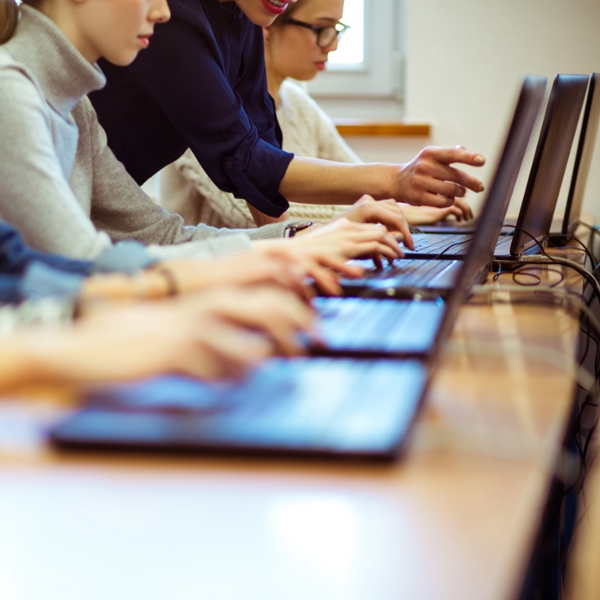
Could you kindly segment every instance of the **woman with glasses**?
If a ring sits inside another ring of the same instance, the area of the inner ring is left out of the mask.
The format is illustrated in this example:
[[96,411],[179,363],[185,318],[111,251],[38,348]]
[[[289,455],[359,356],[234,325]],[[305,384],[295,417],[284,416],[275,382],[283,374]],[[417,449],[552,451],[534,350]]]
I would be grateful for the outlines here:
[[458,162],[481,167],[484,157],[459,148],[427,148],[407,165],[379,164],[352,165],[295,156],[281,149],[281,137],[272,101],[267,90],[262,27],[268,26],[296,2],[273,0],[169,0],[172,19],[157,29],[149,48],[129,67],[121,68],[101,63],[109,81],[107,87],[91,96],[113,151],[137,181],[141,183],[178,157],[189,147],[218,187],[248,201],[259,223],[285,216],[290,201],[314,204],[352,204],[367,193],[378,199],[391,199],[415,205],[450,206],[469,189],[479,193],[484,187],[478,179],[450,166]]
[[[265,54],[268,90],[276,105],[277,118],[283,134],[283,149],[298,156],[357,164],[362,162],[339,134],[333,122],[302,88],[288,80],[309,81],[325,70],[329,54],[337,50],[339,40],[349,27],[341,22],[344,4],[343,0],[299,0],[292,5],[268,27],[264,28]],[[255,223],[245,201],[217,188],[208,176],[191,151],[187,150],[185,154],[161,173],[161,205],[170,212],[180,214],[190,226],[200,222],[219,227],[253,227]],[[410,225],[434,223],[450,215],[459,219],[472,217],[471,208],[460,198],[451,207],[443,208],[401,206]],[[331,219],[342,213],[344,206],[293,203],[290,208],[290,217],[314,221]]]

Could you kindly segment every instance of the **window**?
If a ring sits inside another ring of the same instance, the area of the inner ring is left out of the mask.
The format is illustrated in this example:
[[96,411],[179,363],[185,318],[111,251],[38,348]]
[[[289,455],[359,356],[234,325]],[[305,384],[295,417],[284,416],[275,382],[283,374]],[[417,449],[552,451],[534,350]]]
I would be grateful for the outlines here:
[[351,70],[362,67],[364,63],[364,20],[365,0],[346,0],[344,4],[344,14],[342,19],[342,23],[351,24],[351,28],[346,32],[341,40],[337,51],[330,54],[330,68],[337,70]]
[[403,0],[345,0],[343,22],[351,26],[340,42],[338,51],[330,55],[330,64],[328,70],[307,85],[310,93],[319,98],[336,97],[371,98],[375,97],[401,99],[403,83],[403,43],[402,26],[405,21],[402,17]]

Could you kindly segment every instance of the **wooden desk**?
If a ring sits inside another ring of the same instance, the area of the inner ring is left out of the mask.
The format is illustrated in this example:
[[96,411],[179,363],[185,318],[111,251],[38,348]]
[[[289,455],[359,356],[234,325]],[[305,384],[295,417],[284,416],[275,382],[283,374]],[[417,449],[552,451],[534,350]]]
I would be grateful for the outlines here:
[[[580,508],[578,528],[575,533],[575,542],[569,558],[568,581],[566,596],[566,600],[595,600],[600,598],[600,574],[598,568],[598,564],[600,556],[600,461],[597,455],[594,463],[587,478]],[[595,450],[597,454],[597,442]]]
[[[573,381],[559,366],[536,359],[530,348],[547,348],[573,357],[579,322],[560,308],[503,304],[463,307],[449,347],[441,361],[427,404],[416,428],[406,458],[391,466],[358,466],[348,464],[221,459],[59,455],[39,442],[40,425],[55,417],[56,403],[4,403],[0,410],[0,597],[4,600],[236,599],[385,600],[409,599],[506,600],[514,598],[521,584],[545,503],[552,472],[552,460],[562,441],[572,399]],[[566,273],[574,286],[580,283],[570,273]]]

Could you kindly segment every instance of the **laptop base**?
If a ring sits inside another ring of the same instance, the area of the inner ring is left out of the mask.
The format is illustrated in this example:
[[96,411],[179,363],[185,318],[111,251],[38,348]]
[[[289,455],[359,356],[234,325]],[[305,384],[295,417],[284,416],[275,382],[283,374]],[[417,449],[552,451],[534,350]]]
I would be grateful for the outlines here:
[[259,369],[243,382],[210,384],[182,377],[162,377],[139,383],[102,388],[89,396],[87,406],[58,425],[51,431],[51,440],[59,448],[79,450],[105,450],[269,456],[287,456],[373,460],[392,460],[399,454],[414,420],[429,380],[429,370],[425,363],[417,361],[361,361],[313,358],[288,360],[275,359]]

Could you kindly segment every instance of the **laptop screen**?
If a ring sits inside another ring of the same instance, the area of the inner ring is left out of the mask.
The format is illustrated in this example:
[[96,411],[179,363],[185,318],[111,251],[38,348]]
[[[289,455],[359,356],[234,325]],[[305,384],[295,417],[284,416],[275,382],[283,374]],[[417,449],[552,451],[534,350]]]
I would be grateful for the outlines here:
[[[524,81],[502,152],[498,161],[494,177],[488,191],[477,228],[457,279],[456,286],[447,301],[447,308],[442,327],[447,324],[451,327],[457,310],[465,300],[471,285],[483,269],[487,270],[489,262],[493,255],[506,211],[511,198],[538,114],[542,104],[547,80],[543,77],[527,76]],[[445,331],[437,337],[443,340],[451,332]]]
[[511,255],[520,256],[536,240],[541,241],[549,232],[572,145],[584,101],[589,76],[579,75],[558,75],[555,79],[548,104],[516,228],[511,247]]
[[568,196],[562,228],[564,234],[572,233],[578,223],[579,219],[595,145],[600,117],[600,94],[597,89],[598,73],[593,73],[590,80],[586,102],[572,178]]

